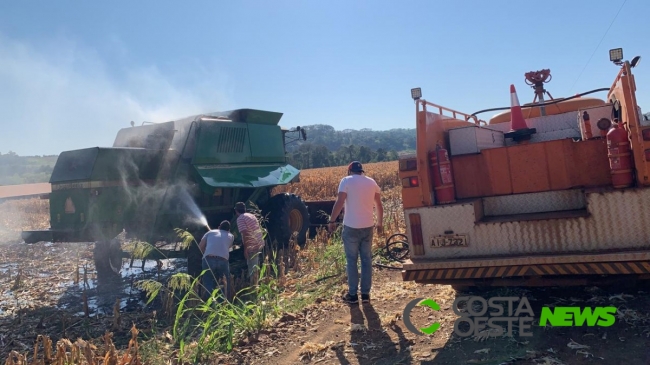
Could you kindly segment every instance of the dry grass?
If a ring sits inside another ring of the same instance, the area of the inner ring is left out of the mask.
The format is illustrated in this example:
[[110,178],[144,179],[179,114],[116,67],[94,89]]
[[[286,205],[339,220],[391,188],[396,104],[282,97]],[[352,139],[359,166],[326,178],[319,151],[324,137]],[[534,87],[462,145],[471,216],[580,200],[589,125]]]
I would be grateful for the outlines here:
[[327,342],[329,343],[324,344],[320,344],[309,342],[305,343],[302,347],[299,354],[301,359],[301,361],[305,359],[310,360],[324,353],[327,349],[333,345],[332,341]]
[[104,344],[101,349],[93,344],[80,339],[73,343],[66,339],[59,340],[56,345],[54,351],[51,339],[47,336],[38,336],[34,346],[33,354],[30,361],[28,361],[28,354],[22,354],[16,351],[12,351],[6,361],[5,365],[41,365],[51,364],[62,365],[66,364],[93,365],[142,365],[137,338],[139,331],[134,325],[131,330],[132,337],[126,350],[120,355],[113,344],[112,337],[112,333],[106,333],[103,338]]

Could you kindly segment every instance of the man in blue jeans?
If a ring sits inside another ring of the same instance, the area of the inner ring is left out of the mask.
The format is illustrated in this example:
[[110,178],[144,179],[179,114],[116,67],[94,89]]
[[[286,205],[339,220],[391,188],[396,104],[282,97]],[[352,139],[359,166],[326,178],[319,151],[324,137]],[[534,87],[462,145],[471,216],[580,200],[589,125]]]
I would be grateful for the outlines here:
[[208,298],[217,287],[219,283],[224,282],[225,290],[222,290],[223,297],[229,300],[231,287],[230,282],[229,253],[234,241],[234,237],[230,232],[230,225],[229,221],[225,220],[220,223],[219,229],[208,231],[203,237],[199,245],[200,250],[203,254],[202,265],[202,270],[209,270],[203,275],[204,284]]
[[[348,175],[341,180],[338,190],[338,196],[334,206],[329,224],[329,230],[333,231],[335,227],[334,223],[344,207],[344,212],[342,237],[347,263],[346,268],[348,279],[348,292],[342,299],[349,304],[358,303],[358,295],[359,275],[357,263],[360,256],[361,264],[361,295],[363,303],[368,303],[370,299],[370,293],[372,282],[372,242],[375,226],[379,235],[383,233],[383,206],[381,201],[380,188],[373,179],[363,175],[364,171],[361,162],[355,161],[348,166]],[[375,205],[377,209],[377,224],[375,225],[373,214]]]

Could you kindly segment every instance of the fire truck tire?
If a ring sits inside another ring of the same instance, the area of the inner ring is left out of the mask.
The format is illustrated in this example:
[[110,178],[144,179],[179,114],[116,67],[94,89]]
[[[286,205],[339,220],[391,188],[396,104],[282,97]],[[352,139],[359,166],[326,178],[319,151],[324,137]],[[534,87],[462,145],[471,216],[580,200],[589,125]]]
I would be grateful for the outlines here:
[[110,240],[101,240],[96,242],[93,251],[93,258],[98,277],[101,276],[107,277],[118,276],[121,270],[122,264],[122,253],[120,240],[116,239]]
[[307,239],[307,234],[310,224],[310,219],[306,204],[300,197],[294,194],[282,193],[274,196],[270,199],[268,213],[268,229],[271,242],[276,242],[279,248],[287,247],[294,233],[297,233],[296,242],[301,248],[305,246]]

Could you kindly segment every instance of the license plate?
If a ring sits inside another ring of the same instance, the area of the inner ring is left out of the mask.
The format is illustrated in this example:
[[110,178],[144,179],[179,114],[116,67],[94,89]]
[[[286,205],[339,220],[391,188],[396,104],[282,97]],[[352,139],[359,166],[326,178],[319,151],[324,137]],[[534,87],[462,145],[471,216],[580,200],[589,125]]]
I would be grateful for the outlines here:
[[447,235],[435,236],[432,238],[431,247],[445,247],[464,246],[468,246],[468,239],[467,235],[456,234],[454,235]]

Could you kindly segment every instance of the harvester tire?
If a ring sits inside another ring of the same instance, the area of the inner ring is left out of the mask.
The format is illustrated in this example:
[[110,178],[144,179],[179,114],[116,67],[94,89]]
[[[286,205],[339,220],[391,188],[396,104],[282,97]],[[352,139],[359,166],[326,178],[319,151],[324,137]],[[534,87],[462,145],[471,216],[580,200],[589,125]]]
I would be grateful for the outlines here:
[[303,248],[307,240],[307,234],[310,224],[309,214],[306,205],[300,197],[294,194],[282,193],[274,196],[270,199],[268,221],[268,229],[271,242],[277,244],[278,248],[286,248],[295,232],[297,232],[296,243]]
[[96,271],[98,276],[111,277],[118,276],[121,270],[122,264],[122,253],[120,240],[116,239],[110,240],[103,240],[95,242],[95,245],[93,251],[93,257]]
[[187,256],[188,273],[191,277],[196,278],[201,274],[202,268],[202,257],[203,255],[199,248],[198,244],[202,237],[195,234],[195,239],[197,243],[193,242],[188,249]]

